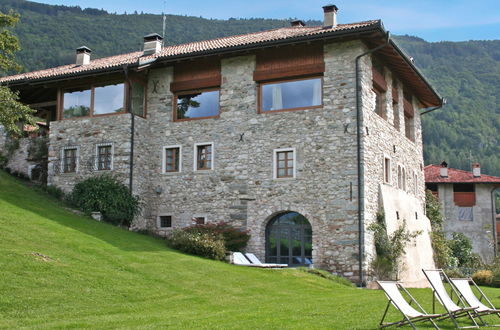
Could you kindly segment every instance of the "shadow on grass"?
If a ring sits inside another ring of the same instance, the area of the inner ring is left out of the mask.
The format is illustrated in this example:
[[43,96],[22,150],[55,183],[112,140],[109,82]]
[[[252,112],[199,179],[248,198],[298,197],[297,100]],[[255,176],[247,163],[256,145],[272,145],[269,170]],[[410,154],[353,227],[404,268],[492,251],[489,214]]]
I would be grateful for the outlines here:
[[32,188],[27,187],[25,183],[0,170],[0,199],[14,206],[36,214],[46,219],[94,237],[122,250],[135,251],[155,251],[168,250],[163,240],[160,238],[139,234],[105,223],[98,222],[88,217],[77,215],[66,209],[63,203],[44,193],[36,191]]

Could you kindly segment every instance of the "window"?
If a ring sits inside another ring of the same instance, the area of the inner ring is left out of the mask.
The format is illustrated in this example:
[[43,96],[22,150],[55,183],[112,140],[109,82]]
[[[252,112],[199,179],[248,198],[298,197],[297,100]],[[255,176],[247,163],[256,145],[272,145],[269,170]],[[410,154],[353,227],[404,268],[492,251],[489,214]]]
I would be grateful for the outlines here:
[[96,154],[97,152],[96,161],[96,169],[100,171],[103,170],[112,170],[113,158],[113,145],[111,144],[100,144],[96,146]]
[[171,228],[172,226],[172,216],[170,215],[162,215],[158,217],[158,226],[161,228]]
[[212,170],[213,168],[213,158],[214,154],[213,149],[213,143],[206,143],[202,144],[196,144],[195,147],[195,168],[194,166],[195,171]]
[[163,162],[162,169],[163,173],[167,173],[180,172],[181,170],[181,146],[168,146],[163,148]]
[[119,84],[96,87],[94,88],[93,115],[107,114],[112,113],[119,113],[124,111],[124,83]]
[[392,183],[391,182],[391,162],[390,158],[386,157],[384,159],[384,182],[388,184]]
[[384,72],[384,68],[382,64],[378,60],[374,58],[372,62],[372,90],[375,95],[375,104],[374,111],[379,115],[384,118],[386,118],[385,98],[387,89],[387,84],[385,80]]
[[[397,88],[393,87],[392,90],[392,98],[393,118],[393,124],[395,128],[399,131],[400,129],[400,119],[399,100],[399,93]],[[397,82],[392,82],[395,87],[396,83]]]
[[413,173],[414,181],[414,194],[417,195],[418,195],[418,190],[419,192],[418,185],[418,177],[416,173],[416,172]]
[[90,115],[91,97],[91,89],[84,89],[82,90],[69,90],[64,94],[63,111],[63,118],[68,118],[88,116]]
[[265,83],[260,84],[260,101],[259,112],[264,112],[284,110],[295,110],[308,108],[321,107],[322,105],[322,78],[318,77],[314,78],[277,82]]
[[193,216],[193,219],[192,217],[193,224],[197,225],[201,225],[206,223],[206,217],[204,216]]
[[458,220],[463,221],[473,221],[473,207],[458,207]]
[[398,165],[398,171],[397,169],[398,177],[398,188],[401,189],[402,189],[403,185],[402,178],[402,170],[401,166]]
[[103,115],[103,114],[124,113],[125,97],[125,83],[117,83],[108,85],[94,86],[82,88],[67,89],[63,93],[62,111],[61,116],[65,119],[79,117]]
[[78,168],[78,148],[76,147],[67,147],[62,150],[62,163],[61,165],[63,174],[64,173],[73,173],[77,172]]
[[404,110],[405,132],[405,136],[412,141],[414,141],[414,110],[412,102],[412,97],[409,93],[404,93]]
[[406,171],[404,167],[402,169],[402,188],[400,188],[404,191],[407,191],[407,184]]
[[287,149],[276,149],[274,152],[274,179],[287,178],[295,178],[295,149],[291,148]]
[[183,120],[196,119],[213,118],[219,116],[219,89],[215,90],[194,91],[178,93],[175,98],[174,121],[179,121]]

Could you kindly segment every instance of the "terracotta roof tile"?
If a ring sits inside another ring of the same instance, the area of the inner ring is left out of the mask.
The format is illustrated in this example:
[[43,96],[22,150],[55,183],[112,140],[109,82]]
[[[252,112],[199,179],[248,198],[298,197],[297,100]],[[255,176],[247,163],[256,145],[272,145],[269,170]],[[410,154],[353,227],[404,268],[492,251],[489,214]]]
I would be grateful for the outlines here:
[[199,52],[214,50],[220,50],[235,47],[262,43],[272,41],[290,39],[296,37],[320,35],[325,33],[349,30],[353,30],[364,27],[375,26],[381,22],[378,20],[348,24],[340,24],[335,27],[329,28],[324,28],[320,26],[314,27],[288,27],[246,34],[232,36],[165,47],[159,53],[143,57],[141,51],[92,60],[89,65],[78,66],[74,64],[67,65],[31,72],[8,76],[0,78],[0,83],[18,82],[19,81],[61,77],[71,75],[120,67],[124,65],[136,64],[139,60],[146,61],[150,59],[174,57],[174,56],[195,54]]
[[456,169],[448,168],[448,177],[441,177],[440,172],[441,165],[429,165],[424,167],[425,177],[425,182],[428,183],[493,183],[500,184],[500,177],[485,175],[483,174],[479,177],[474,177],[472,172]]

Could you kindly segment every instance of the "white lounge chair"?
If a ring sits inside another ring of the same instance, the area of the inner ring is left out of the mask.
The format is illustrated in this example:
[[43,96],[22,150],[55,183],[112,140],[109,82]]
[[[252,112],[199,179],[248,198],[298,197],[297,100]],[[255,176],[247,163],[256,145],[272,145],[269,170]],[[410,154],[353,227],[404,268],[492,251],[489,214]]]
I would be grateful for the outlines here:
[[245,255],[251,263],[255,265],[259,265],[268,267],[273,268],[285,268],[289,266],[286,264],[265,263],[262,263],[254,254],[250,253],[246,253]]
[[433,290],[433,314],[435,311],[435,300],[437,299],[445,309],[453,322],[456,328],[460,328],[457,323],[456,319],[462,317],[468,317],[473,324],[471,327],[479,327],[472,314],[470,313],[475,313],[475,311],[478,306],[465,307],[466,305],[454,287],[451,285],[451,290],[455,291],[456,296],[458,297],[458,301],[462,306],[457,305],[449,296],[445,288],[442,278],[443,277],[449,284],[450,282],[443,270],[439,269],[435,270],[422,270],[427,278]]
[[[400,283],[393,281],[376,281],[385,293],[389,301],[379,325],[380,328],[392,326],[401,326],[409,324],[414,329],[416,329],[414,323],[423,321],[427,321],[431,322],[435,329],[439,329],[434,320],[445,318],[449,318],[447,314],[427,314],[425,311],[404,287]],[[403,315],[403,319],[395,322],[384,323],[384,320],[387,314],[389,307],[391,304]],[[400,289],[404,291],[406,295],[410,298],[409,302],[404,298],[400,291]],[[421,311],[416,310],[410,303],[415,302],[416,305]]]
[[[477,315],[484,325],[489,325],[480,317],[484,315],[495,314],[500,318],[500,310],[495,308],[495,307],[473,280],[472,278],[452,278],[450,280],[451,284],[455,287],[460,295],[466,303],[470,306],[478,306],[475,311]],[[470,284],[474,287],[481,297],[478,299],[475,293],[474,293]],[[484,298],[484,304],[482,301]]]
[[257,266],[253,264],[240,252],[234,252],[232,255],[232,260],[233,264],[237,265],[250,266]]

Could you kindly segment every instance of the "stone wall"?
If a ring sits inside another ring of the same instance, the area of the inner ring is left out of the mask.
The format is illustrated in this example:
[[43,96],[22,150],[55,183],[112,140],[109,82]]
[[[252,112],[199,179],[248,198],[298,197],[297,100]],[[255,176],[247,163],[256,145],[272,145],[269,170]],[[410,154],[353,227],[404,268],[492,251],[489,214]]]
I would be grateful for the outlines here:
[[453,184],[439,184],[438,187],[439,198],[443,206],[444,224],[444,230],[448,238],[451,238],[453,232],[460,232],[466,235],[471,241],[473,248],[473,252],[478,253],[485,262],[491,262],[495,255],[495,223],[494,216],[496,212],[493,208],[492,193],[494,186],[490,184],[475,184],[476,203],[473,207],[473,221],[459,220],[458,213],[459,209],[454,203]]
[[[400,82],[393,78],[389,68],[385,69],[385,79],[388,87],[384,99],[384,110],[381,115],[375,112],[375,94],[372,90],[371,62],[370,57],[366,56],[361,60],[362,72],[363,109],[362,130],[362,158],[364,189],[364,210],[363,215],[364,223],[365,253],[364,266],[367,271],[375,255],[373,236],[372,232],[368,230],[368,226],[375,221],[377,212],[383,209],[380,199],[379,190],[381,185],[400,190],[409,197],[404,199],[409,208],[418,209],[423,216],[425,207],[425,187],[423,167],[423,151],[420,115],[418,111],[418,100],[413,98],[413,106],[415,110],[412,126],[413,141],[405,136],[405,118],[403,114],[403,93],[406,87]],[[384,182],[384,158],[390,159],[391,166],[389,182]],[[398,189],[398,167],[404,169],[406,179]],[[397,88],[398,94],[398,101],[397,106],[393,108],[392,91],[393,86]],[[386,225],[393,228],[389,234],[401,225],[403,217],[399,217],[398,223]],[[429,241],[421,241],[423,251],[431,250]],[[386,213],[386,221],[396,221],[396,215]],[[411,223],[416,221],[415,216],[406,220],[409,227],[416,227]],[[394,124],[395,115],[399,124],[399,130]],[[421,222],[429,222],[427,218],[419,220]],[[415,272],[421,273],[416,264]],[[432,262],[432,252],[430,255],[426,252]],[[428,224],[423,224],[424,228]]]
[[[128,185],[130,153],[130,123],[131,119],[130,114],[117,115],[56,121],[50,123],[49,148],[48,184],[57,186],[68,192],[72,189],[75,184],[83,179],[100,173],[111,172],[121,178],[123,183]],[[95,166],[96,150],[97,144],[111,143],[113,147],[113,171],[97,171]],[[74,173],[62,173],[61,164],[62,150],[66,147],[78,147],[78,170]]]

